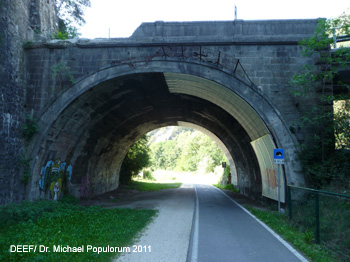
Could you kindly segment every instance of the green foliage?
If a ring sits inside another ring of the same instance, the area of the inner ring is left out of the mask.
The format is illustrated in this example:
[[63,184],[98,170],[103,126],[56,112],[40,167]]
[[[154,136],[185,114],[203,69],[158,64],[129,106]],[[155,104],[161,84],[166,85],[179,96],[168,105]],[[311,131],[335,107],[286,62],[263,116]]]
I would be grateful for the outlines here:
[[59,201],[62,203],[70,204],[75,205],[79,204],[80,201],[78,201],[80,200],[71,195],[66,195],[62,197]]
[[10,204],[6,206],[0,207],[0,225],[6,227],[19,223],[31,221],[35,221],[41,217],[43,213],[52,211],[55,207],[56,203],[48,201],[43,201],[39,200],[41,201],[36,201],[32,203],[27,201],[24,201],[19,204]]
[[68,33],[66,32],[57,31],[57,32],[53,34],[53,38],[56,39],[64,40],[69,38],[68,35]]
[[150,149],[151,147],[152,162],[155,168],[166,170],[189,171],[197,171],[201,170],[205,173],[213,172],[215,167],[222,164],[220,163],[224,157],[222,150],[218,146],[212,139],[200,132],[192,129],[177,127],[179,128],[174,128],[172,133],[167,141],[156,142],[151,144]]
[[[316,188],[327,188],[331,185],[338,185],[340,191],[347,187],[349,183],[342,183],[350,179],[350,175],[348,171],[350,166],[350,154],[343,150],[335,150],[335,144],[339,149],[340,145],[344,147],[349,145],[350,137],[350,133],[344,133],[344,130],[348,129],[349,117],[348,119],[344,118],[342,121],[338,119],[333,122],[329,122],[332,117],[332,112],[323,112],[322,107],[315,107],[301,117],[301,126],[310,130],[314,130],[315,133],[306,137],[306,143],[302,145],[298,148],[298,155],[303,167],[304,171],[308,178],[311,187]],[[335,113],[333,117],[338,118],[339,114]],[[334,141],[334,134],[336,138]]]
[[153,176],[151,171],[149,170],[144,170],[143,173],[143,179],[148,180],[154,181],[155,179]]
[[91,6],[90,0],[55,0],[56,8],[57,6],[59,20],[58,25],[59,31],[52,36],[56,39],[70,39],[79,36],[76,26],[80,26],[85,23],[84,14],[86,8]]
[[61,19],[59,19],[59,31],[53,34],[52,38],[55,39],[63,40],[76,38],[77,37],[80,35],[78,32],[77,28],[69,25],[68,23]]
[[336,148],[339,149],[350,149],[350,100],[340,100],[334,102],[334,131],[336,142]]
[[129,150],[122,164],[121,171],[121,175],[120,179],[121,183],[126,184],[130,183],[132,177],[138,175],[142,169],[148,167],[150,164],[150,150],[148,144],[148,137],[144,135],[144,136],[139,139]]
[[239,190],[235,188],[233,184],[228,184],[224,185],[218,184],[214,184],[215,187],[225,190],[233,191],[234,192],[239,193]]
[[181,186],[181,183],[165,183],[149,182],[137,181],[133,181],[126,186],[124,186],[128,189],[134,189],[140,191],[157,191],[165,189],[177,188]]
[[[301,116],[300,127],[314,132],[314,134],[307,137],[304,144],[298,149],[299,157],[303,165],[304,170],[312,187],[320,188],[337,181],[337,179],[348,177],[346,169],[340,168],[342,166],[348,167],[350,160],[348,156],[336,151],[335,148],[349,148],[350,140],[349,109],[350,89],[348,84],[340,82],[332,83],[342,68],[346,67],[350,58],[350,48],[344,48],[330,49],[333,44],[333,36],[338,37],[345,34],[349,34],[349,30],[350,22],[349,15],[344,14],[336,19],[328,20],[320,19],[317,27],[313,36],[308,39],[301,41],[304,55],[316,60],[315,65],[307,65],[303,68],[302,72],[294,76],[291,81],[291,93],[297,97],[308,97],[314,99],[313,94],[317,91],[319,95],[319,105],[312,108]],[[349,90],[340,94],[333,94],[327,91],[332,84],[344,90]],[[333,112],[332,108],[333,102],[335,106]],[[340,159],[346,162],[340,162]],[[292,130],[296,131],[293,126]]]
[[40,29],[36,28],[33,30],[35,34],[40,34],[40,32],[41,34]]
[[85,23],[84,14],[86,7],[90,7],[92,5],[91,4],[90,0],[55,0],[56,8],[57,6],[58,14],[59,18],[65,21],[70,24],[75,23],[79,25],[81,25]]
[[27,115],[26,118],[26,122],[23,128],[23,135],[25,140],[28,141],[39,131],[39,128],[37,124],[37,120],[29,115]]
[[23,172],[23,174],[20,180],[22,184],[27,185],[29,181],[30,181],[32,176],[31,172],[30,163],[31,159],[26,159],[25,156],[20,156],[18,160],[18,163],[21,168],[22,168]]
[[70,67],[67,66],[65,62],[61,62],[51,67],[51,75],[52,79],[58,78],[61,81],[65,81],[63,80],[68,79],[73,85],[75,82],[75,80],[73,76],[70,71]]
[[[229,175],[231,171],[229,165],[226,165],[225,169],[224,170],[224,175],[225,179],[228,179]],[[222,162],[226,162],[228,161],[224,161]]]
[[304,239],[307,244],[311,244],[314,239],[315,239],[314,234],[310,229],[307,229],[304,233]]
[[[349,237],[350,231],[350,199],[341,196],[327,195],[324,190],[323,193],[319,193],[317,199],[319,202],[319,234],[320,242],[326,245],[329,251],[345,261],[349,261],[350,255],[350,241]],[[304,238],[307,243],[315,243],[316,221],[316,196],[315,192],[310,192],[298,189],[299,188],[289,188],[291,195],[291,206],[292,210],[290,218],[288,222],[300,231],[304,233]]]
[[[30,48],[33,43],[32,41],[27,41],[23,43],[23,48],[26,49]],[[1,43],[0,45],[1,47]]]
[[[303,46],[303,55],[307,57],[313,58],[318,60],[316,65],[304,65],[302,72],[294,76],[291,81],[291,92],[296,96],[305,96],[313,88],[320,86],[323,91],[327,84],[332,82],[334,78],[339,72],[340,69],[347,65],[350,58],[350,50],[346,48],[333,49],[330,53],[330,48],[333,42],[333,31],[335,37],[338,37],[344,33],[348,32],[349,24],[342,23],[343,27],[335,31],[331,28],[336,28],[341,24],[340,19],[328,20],[320,19],[316,28],[313,36],[300,42],[300,45]],[[341,85],[348,87],[345,83],[337,83]]]
[[[34,202],[26,202],[0,207],[0,247],[0,261],[7,261],[110,261],[117,253],[108,252],[99,254],[92,252],[86,252],[87,245],[99,247],[105,247],[109,246],[118,247],[126,247],[132,244],[133,240],[142,229],[148,224],[152,217],[156,214],[156,210],[107,209],[109,210],[96,207],[86,207],[64,203],[60,201],[46,201],[43,200]],[[50,252],[12,253],[8,252],[10,245],[24,245],[22,244],[39,245],[43,245],[49,248]],[[64,252],[61,253],[53,252],[53,245],[59,245],[75,247],[85,245],[85,251],[80,253]]]
[[164,141],[152,144],[150,147],[151,151],[152,164],[153,164],[155,168],[167,170],[172,170],[176,168],[176,164],[177,160],[179,157],[181,152],[181,148],[178,145],[175,140],[171,140],[167,141]]

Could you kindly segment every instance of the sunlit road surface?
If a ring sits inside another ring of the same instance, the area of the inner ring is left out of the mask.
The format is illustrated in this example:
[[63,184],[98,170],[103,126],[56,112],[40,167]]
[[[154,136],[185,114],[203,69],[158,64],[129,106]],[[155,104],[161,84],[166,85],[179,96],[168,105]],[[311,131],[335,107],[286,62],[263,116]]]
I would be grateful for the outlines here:
[[[193,186],[184,184],[180,188],[163,190],[162,194],[153,199],[147,199],[139,201],[140,203],[133,204],[140,208],[144,206],[148,207],[152,205],[160,211],[155,219],[146,229],[141,238],[131,248],[131,252],[122,255],[117,261],[127,262],[177,262],[186,261],[190,239],[194,209],[195,193]],[[135,248],[141,247],[141,252],[133,252]],[[148,251],[150,246],[151,252]]]
[[[308,261],[286,243],[280,240],[257,220],[250,215],[221,191],[210,185],[198,184],[184,184],[181,188],[168,190],[157,198],[145,201],[146,206],[150,206],[150,201],[154,201],[153,206],[160,211],[158,216],[147,228],[135,245],[142,252],[133,252],[133,246],[130,252],[122,255],[117,261],[132,261],[153,262],[157,261],[178,262],[217,262],[233,261],[237,262],[276,261]],[[138,208],[143,207],[139,203]]]
[[196,185],[196,214],[194,218],[192,239],[188,257],[188,262],[206,262],[221,261],[254,262],[261,261],[265,262],[269,261],[286,261],[290,262],[299,261],[307,261],[286,243],[284,244],[279,240],[258,221],[249,214],[222,192],[210,185]]

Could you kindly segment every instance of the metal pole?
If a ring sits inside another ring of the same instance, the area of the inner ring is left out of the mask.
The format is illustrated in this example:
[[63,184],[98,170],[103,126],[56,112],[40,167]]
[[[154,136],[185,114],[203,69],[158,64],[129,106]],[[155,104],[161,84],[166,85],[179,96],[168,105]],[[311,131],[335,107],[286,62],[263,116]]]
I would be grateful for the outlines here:
[[281,214],[280,203],[280,166],[278,163],[278,211],[279,215]]
[[288,200],[289,218],[291,221],[292,217],[292,204],[291,191],[291,187],[289,186],[287,186]]
[[315,214],[316,220],[315,218],[316,228],[315,237],[317,245],[318,244],[320,244],[320,227],[319,210],[319,196],[318,192],[316,192],[315,199]]
[[335,48],[337,48],[336,31],[336,28],[332,28],[333,34],[334,49]]

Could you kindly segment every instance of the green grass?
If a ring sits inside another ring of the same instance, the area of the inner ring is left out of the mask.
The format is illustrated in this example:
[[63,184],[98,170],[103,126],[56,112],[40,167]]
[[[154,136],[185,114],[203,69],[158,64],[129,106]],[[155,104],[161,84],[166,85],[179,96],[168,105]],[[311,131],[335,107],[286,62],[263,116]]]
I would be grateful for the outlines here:
[[[87,244],[96,247],[127,247],[131,245],[138,234],[151,220],[157,211],[151,210],[111,209],[105,209],[98,207],[85,207],[69,203],[46,201],[41,201],[32,202],[24,202],[20,204],[13,204],[0,208],[0,261],[109,261],[119,253],[109,252],[99,253],[91,251],[87,252]],[[53,245],[60,245],[74,247],[79,247],[84,246],[84,252],[73,252],[61,253],[53,252]],[[25,253],[21,252],[9,252],[11,245],[32,245],[37,246],[36,252]],[[39,245],[47,247],[49,252],[39,252]]]
[[132,181],[131,184],[127,185],[125,185],[125,188],[130,189],[134,189],[140,191],[157,191],[165,189],[174,188],[178,188],[183,184],[181,183],[163,183],[155,182],[136,181]]
[[220,184],[214,184],[212,185],[220,189],[233,191],[234,192],[239,193],[239,190],[235,188],[233,184],[222,185]]
[[250,207],[246,207],[250,212],[280,235],[288,242],[293,245],[296,249],[303,253],[310,261],[317,262],[326,262],[339,261],[331,255],[324,246],[315,244],[314,241],[314,235],[311,231],[301,232],[291,225],[289,223],[287,217],[283,215],[279,216],[277,211],[264,211]]
[[[331,253],[338,256],[344,260],[342,261],[350,261],[350,240],[349,236],[350,232],[350,201],[345,198],[341,198],[319,194],[319,225],[320,239],[321,243],[327,246]],[[304,194],[302,200],[296,201],[292,204],[292,218],[289,222],[301,231],[312,230],[314,233],[316,224],[315,211],[315,201],[314,194]]]

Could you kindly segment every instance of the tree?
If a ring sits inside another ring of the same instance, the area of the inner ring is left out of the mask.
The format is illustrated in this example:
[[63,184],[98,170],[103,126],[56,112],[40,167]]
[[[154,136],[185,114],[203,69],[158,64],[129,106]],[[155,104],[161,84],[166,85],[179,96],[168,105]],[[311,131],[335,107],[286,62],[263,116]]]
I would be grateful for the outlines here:
[[[308,57],[318,58],[318,61],[313,65],[308,65],[304,67],[301,73],[294,76],[291,82],[291,93],[297,97],[309,97],[316,93],[320,94],[319,99],[319,104],[301,116],[301,126],[310,130],[315,130],[314,134],[309,136],[305,142],[299,149],[299,157],[312,187],[323,187],[332,182],[339,181],[340,185],[349,175],[350,159],[349,154],[335,149],[349,145],[350,140],[349,123],[349,109],[350,89],[348,84],[337,80],[340,71],[349,66],[348,62],[350,59],[350,49],[336,44],[335,39],[341,39],[345,35],[350,35],[350,19],[348,14],[345,13],[336,19],[326,20],[320,20],[313,36],[300,42],[303,47],[303,54]],[[332,87],[343,91],[339,92],[332,92]],[[340,101],[345,101],[336,106],[332,106]]]
[[122,183],[126,184],[131,182],[131,180],[132,176],[136,176],[142,169],[148,167],[150,163],[150,150],[148,144],[148,136],[144,135],[130,148],[122,164],[120,178],[121,183]]
[[164,146],[165,142],[160,142],[155,144],[154,144],[150,147],[152,152],[152,163],[156,168],[161,169],[166,169],[166,164],[167,160],[165,157],[164,150],[165,152]]
[[334,120],[335,124],[334,127],[334,131],[336,143],[336,148],[339,149],[350,149],[350,100],[339,100],[334,103]]
[[[220,165],[224,156],[222,151],[214,141],[203,133],[187,128],[178,127],[178,128],[173,129],[172,133],[167,137],[167,141],[152,143],[150,147],[151,148],[152,162],[155,168],[167,170],[192,171],[198,171],[199,168],[208,172],[212,172],[216,166]],[[164,130],[160,130],[159,134],[164,136]],[[152,132],[152,136],[158,132]]]
[[59,20],[58,24],[59,30],[55,35],[55,38],[65,39],[66,38],[73,38],[78,35],[77,30],[77,26],[81,26],[85,23],[84,14],[86,8],[91,6],[90,0],[55,0],[55,3]]

